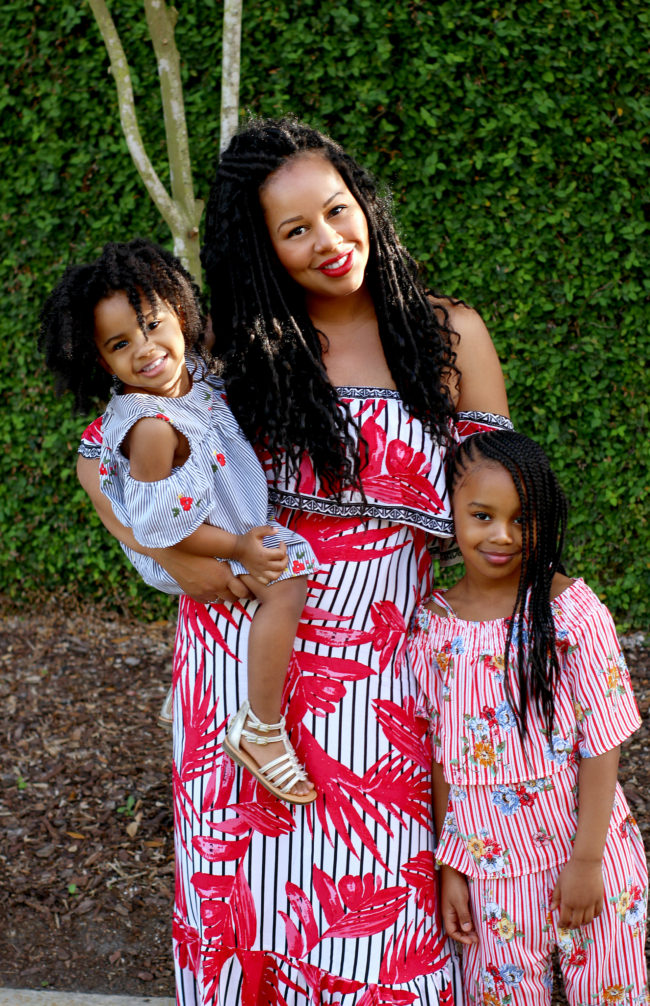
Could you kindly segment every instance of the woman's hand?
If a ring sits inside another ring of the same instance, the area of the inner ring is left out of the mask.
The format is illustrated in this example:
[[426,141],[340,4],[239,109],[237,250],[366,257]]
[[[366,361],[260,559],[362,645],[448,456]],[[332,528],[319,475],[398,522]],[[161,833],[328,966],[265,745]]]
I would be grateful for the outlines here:
[[221,601],[235,603],[239,600],[249,599],[253,596],[239,577],[234,576],[227,562],[208,557],[183,552],[178,545],[165,549],[148,549],[147,553],[164,567],[185,593],[199,603],[206,604]]
[[274,533],[273,528],[266,526],[260,526],[252,529],[244,535],[238,536],[233,552],[232,558],[240,562],[256,580],[265,586],[283,573],[287,566],[287,550],[284,542],[274,548],[264,547],[263,538]]
[[455,940],[467,945],[478,943],[478,936],[472,919],[468,887],[466,877],[451,867],[442,865],[440,879],[441,914],[447,934]]

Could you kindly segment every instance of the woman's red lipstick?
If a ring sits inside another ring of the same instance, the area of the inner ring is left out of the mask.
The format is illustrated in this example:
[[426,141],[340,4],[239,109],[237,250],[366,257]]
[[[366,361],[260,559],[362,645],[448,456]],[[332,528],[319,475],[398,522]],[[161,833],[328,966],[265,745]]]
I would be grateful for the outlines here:
[[[353,248],[344,256],[339,255],[319,264],[318,269],[325,275],[332,277],[338,277],[346,274],[352,267]],[[341,262],[339,266],[332,268],[331,265],[337,262]]]

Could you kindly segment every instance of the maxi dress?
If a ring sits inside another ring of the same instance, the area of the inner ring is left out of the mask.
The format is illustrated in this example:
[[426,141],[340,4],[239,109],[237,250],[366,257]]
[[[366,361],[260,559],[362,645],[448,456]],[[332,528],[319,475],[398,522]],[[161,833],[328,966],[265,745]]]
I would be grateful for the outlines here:
[[[314,804],[297,808],[276,800],[225,755],[221,747],[228,721],[246,696],[247,634],[254,603],[202,605],[185,596],[180,601],[173,673],[174,705],[173,789],[176,851],[176,886],[173,934],[178,1006],[306,1006],[319,1003],[346,1006],[449,1005],[462,1003],[457,965],[439,922],[430,789],[431,746],[427,720],[416,713],[422,699],[406,653],[407,628],[416,603],[430,592],[431,539],[451,538],[451,520],[443,470],[444,452],[406,412],[396,391],[367,388],[338,389],[360,428],[365,504],[353,493],[336,502],[323,493],[308,462],[301,469],[300,497],[290,479],[270,487],[270,499],[279,507],[278,518],[309,541],[321,565],[312,576],[285,687],[287,725],[295,748],[319,794]],[[511,425],[500,417],[473,414],[463,419],[467,432]],[[86,432],[80,452],[91,457],[102,432],[98,422]]]

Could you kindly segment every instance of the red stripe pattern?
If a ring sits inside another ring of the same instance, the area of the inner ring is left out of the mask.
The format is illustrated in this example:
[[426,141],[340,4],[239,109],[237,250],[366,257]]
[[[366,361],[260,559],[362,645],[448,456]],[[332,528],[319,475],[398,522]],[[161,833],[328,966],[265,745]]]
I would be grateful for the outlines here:
[[[555,723],[552,737],[548,737],[535,708],[530,710],[526,743],[522,748],[504,686],[505,619],[483,622],[464,622],[449,612],[446,618],[420,606],[416,614],[409,647],[416,676],[429,699],[436,760],[441,763],[450,786],[450,809],[436,857],[473,877],[515,876],[537,871],[569,859],[576,820],[576,785],[580,758],[597,756],[617,746],[638,728],[640,721],[626,666],[609,612],[582,580],[576,580],[553,603],[557,647],[561,658],[561,676],[555,699]],[[621,827],[629,811],[619,790],[611,827]],[[444,594],[432,595],[444,605]]]

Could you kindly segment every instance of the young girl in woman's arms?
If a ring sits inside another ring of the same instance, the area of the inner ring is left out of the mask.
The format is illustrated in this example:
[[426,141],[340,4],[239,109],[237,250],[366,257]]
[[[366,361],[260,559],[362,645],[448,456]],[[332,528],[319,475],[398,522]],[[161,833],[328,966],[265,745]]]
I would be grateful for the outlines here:
[[583,580],[564,576],[561,560],[567,504],[542,448],[521,434],[499,431],[470,437],[457,450],[450,474],[455,534],[465,562],[465,575],[449,591],[436,591],[415,616],[409,645],[416,673],[431,702],[434,740],[434,801],[439,839],[436,855],[441,867],[442,915],[450,935],[465,944],[463,975],[468,1003],[550,1004],[552,984],[551,950],[557,944],[567,996],[571,1004],[647,1003],[645,948],[647,870],[642,841],[617,779],[619,744],[639,727],[639,716],[611,616]]
[[[251,626],[248,659],[248,698],[231,723],[223,747],[234,760],[246,767],[277,797],[296,803],[309,803],[317,796],[288,739],[281,711],[281,695],[298,623],[306,599],[306,574],[316,568],[315,555],[304,539],[275,521],[269,508],[266,479],[255,454],[225,402],[222,383],[207,372],[198,350],[203,326],[196,287],[178,260],[150,242],[138,240],[107,245],[96,262],[69,268],[47,301],[42,314],[41,342],[51,369],[58,375],[60,385],[74,392],[77,406],[84,409],[93,397],[106,398],[112,379],[113,393],[103,419],[103,449],[100,470],[101,487],[121,523],[132,528],[137,541],[146,549],[165,548],[182,541],[196,552],[228,561],[260,603]],[[147,582],[169,593],[182,592],[172,578],[151,557],[125,548],[125,552]]]

